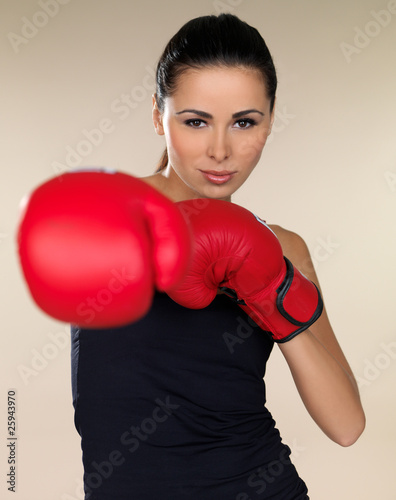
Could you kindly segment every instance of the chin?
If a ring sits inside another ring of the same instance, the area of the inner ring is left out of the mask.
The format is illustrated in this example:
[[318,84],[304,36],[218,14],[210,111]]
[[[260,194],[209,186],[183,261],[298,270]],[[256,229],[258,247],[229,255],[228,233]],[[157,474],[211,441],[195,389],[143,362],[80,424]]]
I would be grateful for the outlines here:
[[230,201],[231,200],[231,196],[234,194],[235,190],[227,189],[224,189],[220,190],[211,191],[211,193],[204,197],[214,199],[222,200],[226,201]]

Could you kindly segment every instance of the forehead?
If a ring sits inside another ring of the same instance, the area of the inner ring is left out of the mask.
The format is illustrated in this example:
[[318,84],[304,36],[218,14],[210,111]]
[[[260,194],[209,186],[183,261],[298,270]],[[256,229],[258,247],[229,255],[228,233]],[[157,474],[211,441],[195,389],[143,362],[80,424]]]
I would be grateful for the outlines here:
[[217,67],[192,68],[185,71],[179,76],[175,91],[170,98],[176,106],[192,105],[201,106],[224,106],[241,107],[247,109],[253,106],[257,106],[266,107],[269,103],[266,92],[265,83],[261,74],[256,70],[248,68],[215,66]]

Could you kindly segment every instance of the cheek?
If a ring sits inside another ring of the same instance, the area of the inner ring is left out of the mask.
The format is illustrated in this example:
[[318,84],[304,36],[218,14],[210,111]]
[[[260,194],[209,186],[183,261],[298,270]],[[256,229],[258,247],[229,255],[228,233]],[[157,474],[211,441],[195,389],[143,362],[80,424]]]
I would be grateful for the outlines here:
[[239,158],[243,161],[248,164],[253,163],[258,161],[260,157],[268,136],[268,129],[264,130],[266,131],[262,130],[257,132],[258,133],[253,134],[246,138],[243,138],[240,143],[238,148]]
[[199,134],[192,134],[188,131],[182,130],[174,130],[170,129],[166,139],[170,155],[179,160],[188,159],[200,156],[203,145],[199,143],[201,143],[200,139]]

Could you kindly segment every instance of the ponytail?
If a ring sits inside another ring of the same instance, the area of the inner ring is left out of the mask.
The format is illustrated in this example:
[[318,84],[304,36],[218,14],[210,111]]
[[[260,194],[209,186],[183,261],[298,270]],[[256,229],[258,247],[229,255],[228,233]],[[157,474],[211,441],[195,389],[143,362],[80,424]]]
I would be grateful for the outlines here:
[[158,164],[157,168],[155,173],[158,173],[164,169],[165,169],[168,163],[168,156],[167,149],[165,149]]

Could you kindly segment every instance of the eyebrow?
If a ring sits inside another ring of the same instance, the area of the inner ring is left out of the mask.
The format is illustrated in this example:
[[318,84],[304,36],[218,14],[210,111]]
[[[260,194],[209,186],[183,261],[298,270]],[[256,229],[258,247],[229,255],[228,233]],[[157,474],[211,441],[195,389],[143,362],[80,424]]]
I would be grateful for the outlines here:
[[[214,118],[213,117],[212,115],[206,112],[194,109],[186,109],[176,113],[176,115],[179,115],[185,113],[190,113],[195,114],[203,118],[210,119]],[[264,113],[256,109],[247,109],[233,114],[232,117],[234,119],[242,117],[252,113],[257,113],[263,116],[264,116]]]

